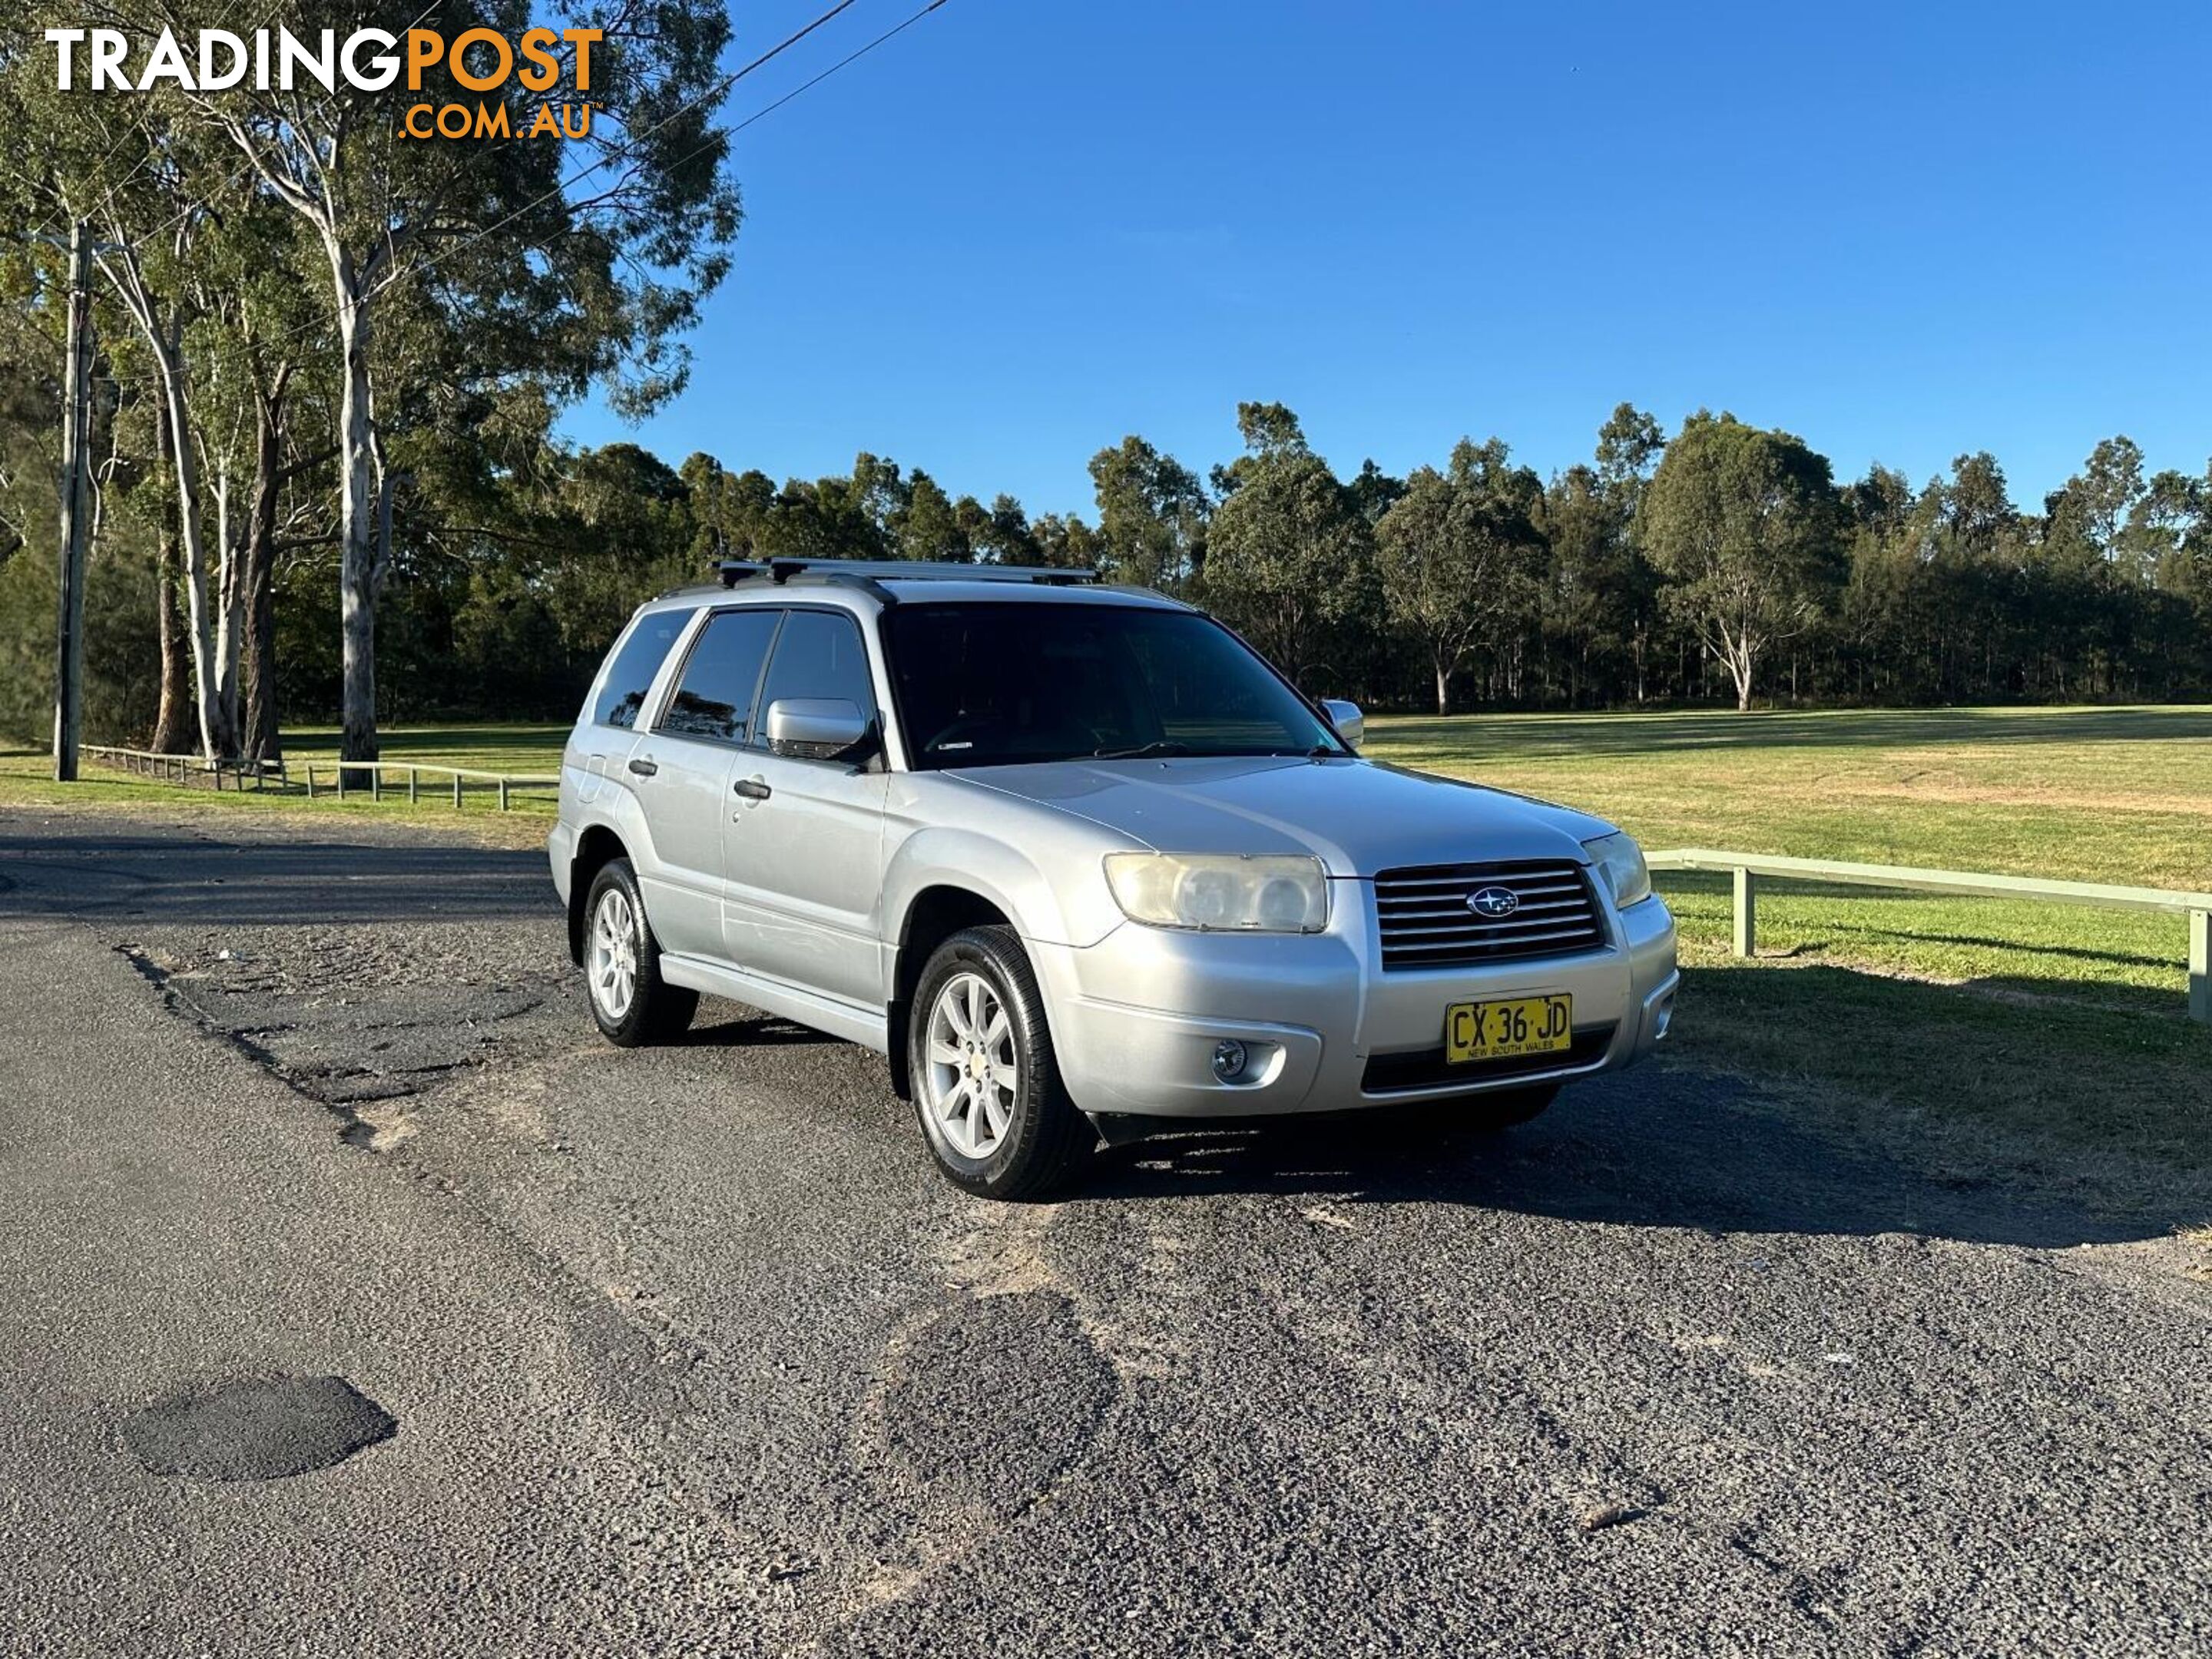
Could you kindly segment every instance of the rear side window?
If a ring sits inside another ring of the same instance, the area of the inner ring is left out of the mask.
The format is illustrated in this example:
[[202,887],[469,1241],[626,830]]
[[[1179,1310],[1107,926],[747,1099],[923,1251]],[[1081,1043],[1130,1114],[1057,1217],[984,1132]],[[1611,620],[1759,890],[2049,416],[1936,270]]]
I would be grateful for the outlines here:
[[685,662],[678,688],[657,727],[666,733],[731,743],[744,743],[749,730],[755,692],[781,613],[772,608],[758,607],[720,612],[712,616]]
[[684,609],[651,613],[639,619],[614,654],[604,675],[592,717],[595,724],[621,728],[634,728],[651,686],[678,636],[695,612]]
[[874,698],[864,640],[856,622],[848,615],[796,610],[790,613],[778,641],[759,703],[763,711],[780,699],[835,698],[852,702],[866,718],[874,714]]

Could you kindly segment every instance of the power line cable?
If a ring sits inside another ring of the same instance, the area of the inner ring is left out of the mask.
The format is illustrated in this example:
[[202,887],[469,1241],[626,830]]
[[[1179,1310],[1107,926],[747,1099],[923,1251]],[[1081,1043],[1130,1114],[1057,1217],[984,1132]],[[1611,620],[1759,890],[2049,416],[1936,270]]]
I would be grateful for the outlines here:
[[720,99],[736,83],[849,9],[856,0],[839,0],[838,3],[791,35],[702,93],[696,94],[643,131],[632,135],[618,146],[565,179],[544,193],[404,273],[395,270],[368,298],[407,276],[420,276],[447,258],[459,253],[566,191],[574,185],[634,152],[636,146],[702,105]]
[[[791,35],[659,121],[573,174],[544,194],[405,271],[395,271],[363,298],[370,301],[400,280],[424,276],[436,266],[567,191],[568,187],[632,152],[637,145],[702,104],[726,92],[732,86],[849,9],[857,0],[842,0]],[[825,70],[681,158],[678,165],[694,158],[718,140],[740,132],[869,53],[945,4],[947,0],[930,0],[915,12]],[[329,325],[331,319],[318,319],[272,338],[272,347]],[[100,377],[117,386],[158,378],[145,376]]]

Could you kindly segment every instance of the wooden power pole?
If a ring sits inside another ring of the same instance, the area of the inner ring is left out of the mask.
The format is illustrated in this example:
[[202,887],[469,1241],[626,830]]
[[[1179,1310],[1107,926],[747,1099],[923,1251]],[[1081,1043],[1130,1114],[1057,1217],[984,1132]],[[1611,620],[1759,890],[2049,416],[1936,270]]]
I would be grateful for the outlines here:
[[89,276],[92,246],[88,225],[80,221],[73,225],[69,244],[70,270],[60,498],[61,554],[58,624],[58,665],[54,753],[54,778],[65,782],[77,779],[82,720],[86,547],[88,529],[90,389],[93,327]]

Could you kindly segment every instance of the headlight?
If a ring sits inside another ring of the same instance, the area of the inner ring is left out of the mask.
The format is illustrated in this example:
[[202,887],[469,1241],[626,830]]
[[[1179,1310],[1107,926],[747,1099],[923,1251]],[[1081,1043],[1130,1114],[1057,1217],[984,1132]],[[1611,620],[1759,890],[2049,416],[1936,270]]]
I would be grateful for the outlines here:
[[1328,920],[1328,883],[1320,860],[1308,856],[1246,856],[1123,853],[1107,855],[1104,870],[1115,900],[1127,918],[1149,926],[1207,931],[1319,933]]
[[1617,832],[1583,843],[1584,849],[1607,881],[1617,907],[1625,908],[1650,896],[1652,890],[1649,870],[1638,845],[1629,835]]

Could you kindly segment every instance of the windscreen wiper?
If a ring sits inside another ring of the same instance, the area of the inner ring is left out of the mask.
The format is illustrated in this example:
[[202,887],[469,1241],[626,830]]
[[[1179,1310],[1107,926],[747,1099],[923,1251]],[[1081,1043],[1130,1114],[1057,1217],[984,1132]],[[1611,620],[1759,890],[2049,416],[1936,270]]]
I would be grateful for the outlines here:
[[1137,758],[1160,756],[1189,756],[1194,752],[1188,744],[1170,740],[1157,740],[1140,745],[1124,748],[1102,748],[1092,751],[1092,758]]

